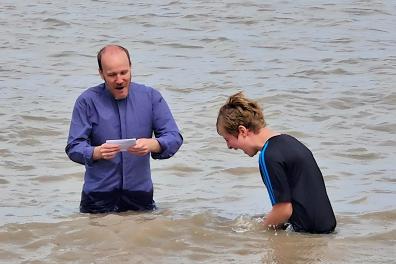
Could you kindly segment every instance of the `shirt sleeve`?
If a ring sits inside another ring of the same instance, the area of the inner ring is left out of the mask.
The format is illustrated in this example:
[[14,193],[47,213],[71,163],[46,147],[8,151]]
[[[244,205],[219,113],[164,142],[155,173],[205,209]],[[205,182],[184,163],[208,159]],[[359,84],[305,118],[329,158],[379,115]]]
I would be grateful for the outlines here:
[[92,125],[89,119],[88,111],[88,107],[84,100],[79,97],[76,102],[73,110],[68,139],[67,144],[65,151],[69,158],[73,161],[84,165],[88,165],[92,164],[93,160],[93,148],[90,143],[89,136],[92,130]]
[[179,149],[183,142],[183,138],[179,130],[170,110],[168,105],[164,99],[158,91],[153,90],[152,102],[153,112],[153,126],[154,134],[159,143],[161,147],[161,153],[152,153],[152,158],[157,159],[166,159],[172,157]]

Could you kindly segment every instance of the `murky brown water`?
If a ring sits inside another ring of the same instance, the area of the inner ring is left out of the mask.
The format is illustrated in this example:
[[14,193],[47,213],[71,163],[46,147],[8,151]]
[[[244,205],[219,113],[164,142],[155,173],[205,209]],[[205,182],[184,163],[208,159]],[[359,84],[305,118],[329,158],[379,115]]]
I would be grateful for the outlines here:
[[[260,1],[116,1],[18,1],[2,0],[0,6],[0,209],[0,263],[321,263],[395,263],[396,239],[395,172],[396,136],[396,74],[396,4],[392,1],[298,1],[274,1],[264,4]],[[115,42],[126,46],[132,52],[134,80],[158,88],[169,103],[186,141],[175,157],[165,161],[152,161],[155,197],[159,210],[152,213],[90,216],[78,214],[83,168],[67,159],[64,150],[74,100],[85,89],[100,82],[96,67],[96,52],[103,45]],[[260,217],[270,209],[270,202],[258,172],[256,159],[227,149],[222,139],[216,134],[215,121],[218,109],[227,97],[240,89],[263,104],[267,121],[273,129],[296,136],[311,148],[325,176],[328,192],[338,220],[335,234],[323,236],[264,231],[260,226]]]

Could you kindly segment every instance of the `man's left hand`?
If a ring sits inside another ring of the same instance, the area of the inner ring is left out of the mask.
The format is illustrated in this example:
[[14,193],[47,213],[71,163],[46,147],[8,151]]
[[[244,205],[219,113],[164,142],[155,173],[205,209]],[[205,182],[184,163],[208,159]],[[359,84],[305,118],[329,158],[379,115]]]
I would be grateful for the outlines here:
[[128,152],[135,155],[140,156],[144,156],[152,152],[157,153],[161,151],[161,147],[159,143],[156,139],[152,138],[141,138],[137,140],[135,145],[128,148]]

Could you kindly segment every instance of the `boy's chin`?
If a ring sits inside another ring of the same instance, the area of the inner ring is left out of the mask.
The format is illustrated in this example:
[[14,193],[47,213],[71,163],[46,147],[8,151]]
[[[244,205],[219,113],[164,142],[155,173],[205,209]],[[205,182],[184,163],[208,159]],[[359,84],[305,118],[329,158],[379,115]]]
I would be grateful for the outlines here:
[[245,154],[251,157],[254,157],[257,153],[257,151],[253,152],[254,151],[250,152],[244,151]]

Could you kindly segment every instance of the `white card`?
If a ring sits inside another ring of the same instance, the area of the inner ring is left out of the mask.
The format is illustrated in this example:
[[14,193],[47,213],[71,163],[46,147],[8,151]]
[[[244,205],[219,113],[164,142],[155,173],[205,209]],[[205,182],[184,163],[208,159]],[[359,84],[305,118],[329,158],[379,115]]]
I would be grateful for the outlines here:
[[120,145],[121,151],[127,151],[128,148],[136,144],[136,138],[131,138],[133,139],[124,139],[110,140],[106,140],[106,143],[113,144],[115,144]]

